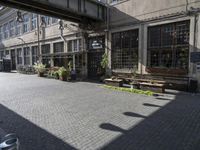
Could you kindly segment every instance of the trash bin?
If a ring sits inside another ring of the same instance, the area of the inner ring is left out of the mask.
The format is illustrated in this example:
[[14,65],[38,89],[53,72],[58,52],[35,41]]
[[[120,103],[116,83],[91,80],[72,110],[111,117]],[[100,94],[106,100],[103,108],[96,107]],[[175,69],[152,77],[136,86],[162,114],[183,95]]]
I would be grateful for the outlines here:
[[198,81],[193,79],[191,80],[190,81],[189,88],[189,92],[194,93],[196,93],[198,89]]
[[74,80],[72,81],[76,80],[76,72],[77,71],[73,70],[71,72],[71,80]]
[[1,139],[0,148],[0,150],[19,150],[19,140],[16,135],[17,134],[9,134],[5,136]]

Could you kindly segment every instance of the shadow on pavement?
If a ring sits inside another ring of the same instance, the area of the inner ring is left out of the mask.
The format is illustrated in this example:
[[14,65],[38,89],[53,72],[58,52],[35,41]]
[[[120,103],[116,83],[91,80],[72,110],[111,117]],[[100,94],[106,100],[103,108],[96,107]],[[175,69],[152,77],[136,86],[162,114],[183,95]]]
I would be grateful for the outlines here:
[[[121,136],[118,137],[109,143],[105,145],[100,149],[105,150],[199,150],[200,148],[200,96],[195,96],[191,97],[190,95],[178,95],[175,99],[171,101],[167,104],[137,124],[133,126],[126,131],[117,125],[114,125],[107,123],[107,125],[103,124],[99,126],[100,128],[112,131],[123,131]],[[125,115],[136,117],[135,113],[127,112],[126,111]]]
[[20,140],[20,150],[75,150],[75,148],[66,143],[45,130],[37,126],[26,119],[20,116],[11,110],[0,104],[0,128],[4,130],[7,133],[16,133]]
[[145,118],[147,117],[136,113],[130,112],[124,112],[123,114],[127,116],[141,118]]

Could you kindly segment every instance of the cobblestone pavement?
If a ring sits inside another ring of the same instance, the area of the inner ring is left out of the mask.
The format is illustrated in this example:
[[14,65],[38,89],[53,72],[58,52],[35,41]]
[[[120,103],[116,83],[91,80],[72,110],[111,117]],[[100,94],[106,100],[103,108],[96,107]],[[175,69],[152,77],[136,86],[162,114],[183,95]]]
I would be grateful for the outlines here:
[[17,134],[20,138],[21,144],[21,150],[69,150],[73,149],[88,150],[105,149],[118,150],[185,150],[200,150],[200,96],[192,96],[188,94],[167,95],[159,97],[151,97],[109,90],[104,88],[100,84],[85,82],[78,82],[74,83],[42,78],[39,78],[33,75],[24,75],[13,73],[0,73],[0,129],[8,133],[13,132]]

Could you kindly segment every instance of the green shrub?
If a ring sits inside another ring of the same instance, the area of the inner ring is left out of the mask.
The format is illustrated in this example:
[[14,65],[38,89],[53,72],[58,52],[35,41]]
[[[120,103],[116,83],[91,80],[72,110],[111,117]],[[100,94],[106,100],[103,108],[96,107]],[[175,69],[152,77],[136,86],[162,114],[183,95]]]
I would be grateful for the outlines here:
[[103,87],[110,89],[115,90],[126,92],[138,94],[141,94],[149,96],[153,96],[155,93],[156,92],[149,91],[145,91],[136,89],[126,88],[121,87],[117,87],[105,85]]
[[[69,69],[67,69],[63,67],[62,67],[60,68],[59,68],[58,72],[57,72],[59,76],[59,77],[61,80],[65,80],[69,79],[70,73]],[[55,72],[55,74],[56,74],[56,73]]]
[[40,73],[44,73],[46,70],[46,65],[45,65],[41,63],[35,63],[34,66],[33,66],[36,71],[36,72]]

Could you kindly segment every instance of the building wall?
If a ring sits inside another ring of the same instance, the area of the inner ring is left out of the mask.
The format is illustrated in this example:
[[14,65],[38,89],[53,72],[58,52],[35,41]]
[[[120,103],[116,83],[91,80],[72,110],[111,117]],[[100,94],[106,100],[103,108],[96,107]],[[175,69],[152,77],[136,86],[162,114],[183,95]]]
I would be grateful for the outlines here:
[[[148,0],[144,1],[138,0],[118,0],[118,2],[114,2],[109,4],[108,20],[108,24],[107,28],[101,31],[105,33],[106,40],[105,45],[105,49],[109,56],[109,67],[108,72],[111,73],[112,69],[111,54],[112,56],[112,34],[116,32],[125,31],[133,29],[139,29],[139,43],[138,50],[139,48],[138,68],[137,73],[142,74],[149,74],[146,72],[147,60],[147,45],[148,37],[147,35],[148,31],[148,27],[163,24],[171,23],[186,20],[190,20],[190,52],[196,51],[200,51],[200,37],[199,33],[200,27],[200,19],[198,14],[195,22],[195,15],[188,14],[188,10],[191,10],[191,8],[200,8],[200,0]],[[0,49],[13,49],[11,48],[24,44],[17,38],[23,38],[26,43],[33,44],[37,45],[37,30],[35,30],[18,37],[13,38],[2,41],[1,44]],[[54,41],[63,41],[60,30],[58,28],[58,23],[45,28],[44,32],[41,30],[40,36],[41,44],[51,43],[51,48]],[[63,32],[65,45],[65,52],[67,52],[67,41],[70,39],[77,39],[75,32],[72,31],[78,29],[72,25],[69,30],[67,27]],[[196,64],[189,63],[189,72],[187,76],[197,78],[200,84],[200,72],[198,72],[196,68]],[[0,24],[5,21],[16,17],[16,10],[7,10],[11,13],[0,12],[5,14],[4,19],[0,19]],[[83,42],[83,50],[86,50],[86,44],[87,43]],[[71,25],[71,23],[66,21],[65,24]],[[80,37],[84,40],[85,41],[84,37]],[[87,70],[87,68],[84,69]]]
[[[147,51],[148,31],[148,27],[162,24],[166,24],[186,20],[190,20],[190,47],[189,52],[199,51],[200,42],[199,41],[200,35],[198,34],[200,25],[199,16],[197,12],[196,27],[195,31],[195,16],[188,13],[188,10],[192,10],[192,7],[199,10],[200,6],[200,1],[196,0],[188,0],[188,2],[185,0],[150,0],[146,1],[136,0],[118,0],[120,1],[111,3],[110,9],[109,14],[110,12],[109,19],[110,23],[109,26],[110,34],[117,32],[130,30],[137,28],[139,29],[139,53],[138,68],[137,73],[142,74],[149,74],[146,70],[147,64]],[[186,76],[190,78],[198,79],[199,85],[200,87],[200,72],[196,68],[196,64],[189,62],[189,72]],[[110,51],[110,55],[112,55],[112,51],[111,40],[109,46]],[[124,72],[129,72],[128,70]]]

